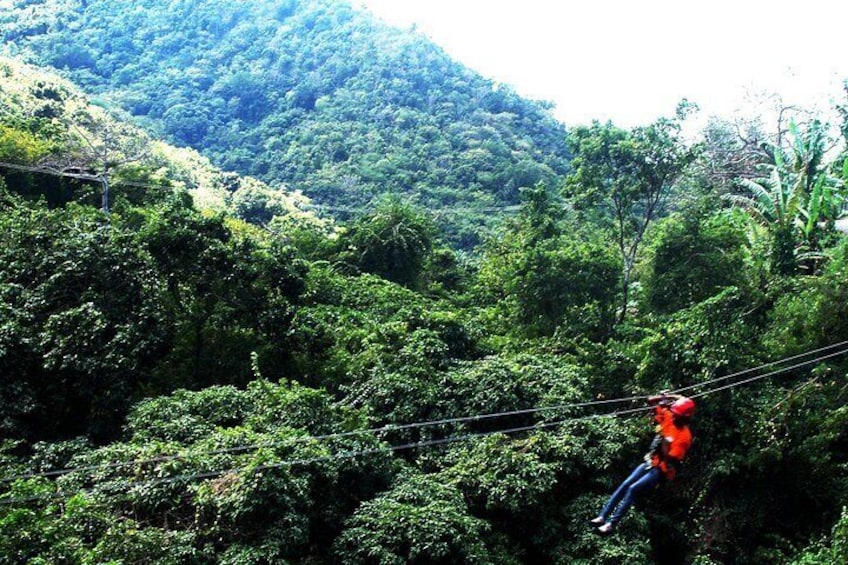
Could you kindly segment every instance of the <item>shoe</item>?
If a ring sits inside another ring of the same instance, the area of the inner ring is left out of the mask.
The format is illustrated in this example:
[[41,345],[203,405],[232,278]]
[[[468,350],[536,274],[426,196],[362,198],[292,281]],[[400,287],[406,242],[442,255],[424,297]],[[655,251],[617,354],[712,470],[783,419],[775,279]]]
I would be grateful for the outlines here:
[[612,533],[615,527],[614,524],[610,523],[611,522],[606,522],[598,528],[598,532],[604,535],[608,535],[608,534]]
[[599,516],[589,520],[590,524],[597,526],[599,526],[605,523],[606,520],[603,516]]

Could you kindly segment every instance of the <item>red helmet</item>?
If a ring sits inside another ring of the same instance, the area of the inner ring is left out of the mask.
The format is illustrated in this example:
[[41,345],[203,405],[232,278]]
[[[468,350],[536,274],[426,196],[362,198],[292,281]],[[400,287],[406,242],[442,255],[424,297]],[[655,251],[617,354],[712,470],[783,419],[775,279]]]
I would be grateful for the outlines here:
[[695,403],[692,399],[685,397],[681,397],[671,405],[670,410],[676,416],[689,418],[693,416],[695,411]]

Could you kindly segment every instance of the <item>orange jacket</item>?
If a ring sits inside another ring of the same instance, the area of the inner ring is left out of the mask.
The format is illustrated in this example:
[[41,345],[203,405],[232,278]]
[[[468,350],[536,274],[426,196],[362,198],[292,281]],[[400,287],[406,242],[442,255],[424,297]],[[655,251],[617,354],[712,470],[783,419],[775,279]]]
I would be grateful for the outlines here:
[[683,460],[692,443],[692,436],[687,424],[679,427],[674,424],[672,412],[665,406],[656,406],[654,417],[657,424],[657,433],[661,435],[663,441],[667,446],[667,459],[662,459],[662,446],[651,457],[651,464],[660,468],[666,478],[670,480],[674,478],[676,473],[675,465]]

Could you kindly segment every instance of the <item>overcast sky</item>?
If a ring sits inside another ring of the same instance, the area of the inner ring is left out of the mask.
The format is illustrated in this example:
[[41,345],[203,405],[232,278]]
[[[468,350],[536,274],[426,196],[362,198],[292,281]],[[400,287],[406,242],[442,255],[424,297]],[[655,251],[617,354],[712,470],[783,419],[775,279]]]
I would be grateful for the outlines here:
[[555,102],[555,115],[568,125],[610,119],[618,125],[629,127],[649,122],[661,115],[671,115],[683,96],[699,104],[703,114],[727,114],[742,106],[748,92],[778,92],[786,104],[821,105],[844,99],[840,86],[848,74],[848,3],[819,0],[774,1],[748,0],[640,0],[580,0],[353,0],[390,24],[404,28],[413,24],[454,58],[491,79],[510,84],[523,96]]

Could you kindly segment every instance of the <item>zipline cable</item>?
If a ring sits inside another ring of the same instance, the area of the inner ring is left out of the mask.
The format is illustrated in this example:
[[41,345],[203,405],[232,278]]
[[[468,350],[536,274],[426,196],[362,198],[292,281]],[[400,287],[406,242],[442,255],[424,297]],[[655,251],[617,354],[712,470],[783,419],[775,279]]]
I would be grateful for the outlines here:
[[[612,418],[646,411],[644,407],[640,407],[600,414],[596,414],[511,428],[492,430],[430,440],[378,447],[353,451],[345,451],[323,456],[285,460],[273,463],[247,467],[238,467],[160,478],[111,483],[105,482],[102,486],[122,489],[140,486],[150,486],[218,477],[224,475],[248,471],[253,472],[332,461],[420,448],[430,448],[498,434],[510,434],[550,428],[567,424],[604,418]],[[53,493],[49,494],[6,499],[0,498],[0,504],[10,504],[55,498],[66,498],[78,493]]]
[[[307,441],[322,441],[342,438],[365,434],[378,434],[452,424],[476,422],[492,419],[602,405],[632,402],[643,399],[644,395],[606,399],[483,414],[417,422],[399,425],[391,424],[375,428],[334,433],[315,436],[306,435],[279,441],[240,445],[227,448],[166,455],[148,458],[78,467],[71,467],[55,470],[0,478],[0,483],[6,483],[18,480],[42,477],[55,477],[77,472],[90,472],[124,467],[128,466],[158,463],[176,460],[182,460],[198,456],[207,456],[237,453],[265,448],[286,447]],[[844,341],[724,376],[670,391],[674,394],[737,377],[775,365],[825,351],[848,344]],[[841,351],[779,369],[769,373],[727,385],[714,390],[689,396],[695,398],[751,382],[847,353],[848,349]]]
[[71,467],[55,470],[1,478],[0,483],[4,483],[22,479],[59,476],[75,472],[84,472],[105,470],[127,466],[164,462],[205,455],[221,455],[274,447],[285,447],[306,441],[321,441],[367,434],[378,434],[453,424],[478,422],[498,418],[534,414],[542,412],[549,412],[600,405],[628,402],[644,399],[644,395],[630,397],[607,399],[524,409],[416,422],[398,425],[392,424],[374,428],[348,431],[314,436],[306,435],[279,441],[240,445],[221,449],[201,451],[192,451],[188,453],[165,455],[148,458],[79,467]]
[[[288,460],[251,467],[239,467],[196,474],[192,474],[151,480],[166,482],[178,482],[182,480],[191,480],[199,478],[212,478],[230,473],[246,471],[259,471],[279,468],[288,466],[303,465],[358,457],[414,449],[435,447],[500,434],[506,435],[550,428],[567,424],[603,418],[611,418],[645,411],[645,407],[640,407],[601,414],[596,414],[548,422],[539,422],[534,424],[509,428],[470,433],[464,435],[385,446],[362,450],[350,451],[344,451],[324,456]],[[139,484],[146,484],[148,481],[138,481]]]
[[[356,451],[342,452],[319,457],[287,460],[250,467],[232,468],[163,478],[134,481],[125,481],[114,486],[131,488],[137,486],[162,484],[218,477],[227,474],[248,471],[255,472],[285,467],[352,458],[367,455],[392,452],[409,449],[433,447],[493,435],[498,433],[509,434],[541,429],[595,419],[615,417],[645,411],[644,406],[601,414],[595,414],[550,422],[543,422],[525,426],[479,432],[458,436],[415,442]],[[760,375],[691,395],[692,398],[701,397],[746,384],[813,363],[848,353],[848,349],[843,350]],[[70,493],[50,493],[52,494],[6,499],[0,498],[0,504],[14,504],[52,498],[66,498]],[[838,343],[830,346],[764,365],[765,367],[836,347]],[[321,436],[303,438],[319,441]],[[736,376],[752,371],[754,369],[738,373]],[[325,437],[338,437],[338,434],[331,434]],[[345,432],[346,435],[358,432]],[[712,382],[726,379],[723,377]]]
[[[696,398],[705,396],[741,385],[757,381],[771,376],[807,365],[812,363],[807,361],[760,375],[741,380],[706,391],[690,395],[690,398]],[[848,350],[846,349],[812,360],[818,362],[830,358],[845,354]]]
[[[677,394],[690,390],[710,385],[716,383],[761,370],[765,368],[815,354],[842,346],[848,345],[848,340],[833,344],[803,353],[795,355],[776,361],[766,363],[757,367],[751,368],[727,375],[669,391],[670,393]],[[797,365],[789,368],[796,368],[801,365]]]

